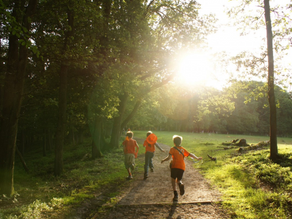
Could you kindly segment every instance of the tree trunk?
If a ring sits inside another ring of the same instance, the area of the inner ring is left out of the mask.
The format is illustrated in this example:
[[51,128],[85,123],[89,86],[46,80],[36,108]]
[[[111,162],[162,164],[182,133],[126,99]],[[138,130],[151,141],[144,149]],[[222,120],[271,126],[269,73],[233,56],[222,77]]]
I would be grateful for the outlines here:
[[51,133],[51,129],[49,128],[47,132],[48,140],[47,138],[48,144],[47,142],[48,148],[49,149],[47,150],[52,151],[52,145],[53,145],[52,141],[53,137]]
[[71,130],[72,144],[75,145],[76,145],[76,142],[75,136],[74,132],[75,134],[73,126]]
[[111,136],[110,148],[112,149],[120,147],[119,146],[119,139],[121,135],[122,128],[121,127],[122,122],[122,118],[124,114],[126,106],[126,103],[128,98],[128,94],[127,93],[123,93],[125,94],[120,98],[120,104],[118,108],[119,114],[119,116],[114,118],[113,128]]
[[121,129],[124,127],[126,127],[128,122],[131,120],[138,110],[141,104],[141,103],[140,99],[139,101],[137,101],[132,111],[128,116],[122,123],[121,125]]
[[[0,194],[12,195],[14,192],[14,168],[16,144],[18,121],[21,106],[26,67],[28,55],[28,50],[26,46],[19,46],[18,37],[10,32],[9,43],[9,47],[7,55],[7,71],[5,75],[3,92],[2,115],[0,123],[0,189]],[[18,24],[22,24],[27,30],[30,30],[30,18],[34,12],[37,4],[37,0],[31,0],[28,6],[20,5],[21,1],[16,1],[13,9],[12,16]]]
[[[114,119],[113,128],[112,132],[110,145],[111,149],[116,148],[119,146],[119,139],[121,135],[122,129],[130,120],[136,113],[138,110],[141,104],[141,100],[137,100],[137,101],[132,111],[126,119],[122,122],[122,120],[126,107],[126,103],[129,95],[126,92],[120,99],[120,104],[118,108],[119,114],[119,116]],[[173,77],[173,75],[172,75],[167,78],[157,83],[152,85],[152,87],[147,90],[143,93],[145,95],[149,93],[149,92],[162,86],[169,82]]]
[[22,132],[21,137],[22,141],[21,139],[21,151],[23,155],[25,152],[25,146],[26,138],[24,132]]
[[268,62],[268,95],[270,110],[270,157],[273,161],[274,160],[278,157],[277,136],[277,126],[276,111],[276,107],[274,91],[274,70],[273,49],[273,43],[272,28],[270,15],[270,11],[269,0],[264,0],[265,12],[266,25],[267,37]]
[[[59,75],[60,79],[59,96],[59,108],[58,123],[56,135],[55,154],[55,159],[54,172],[55,176],[60,176],[63,172],[63,149],[65,137],[66,128],[67,114],[66,112],[67,108],[67,82],[68,78],[67,77],[69,65],[66,60],[62,60],[61,67]],[[68,51],[68,47],[70,47],[70,42],[71,38],[74,34],[74,11],[69,9],[68,10],[67,15],[68,25],[72,28],[67,32],[65,34],[65,41],[63,47],[63,51],[64,53]]]
[[55,154],[55,159],[54,172],[55,176],[60,176],[63,172],[63,148],[65,136],[66,126],[66,118],[67,112],[66,114],[67,102],[67,76],[68,66],[62,64],[60,72],[60,78],[59,99],[59,110],[58,123],[56,135]]
[[25,162],[23,157],[18,148],[16,146],[16,151],[19,156],[19,157],[26,172],[29,173],[29,170],[26,164],[26,162]]
[[94,124],[94,126],[92,134],[93,134],[92,139],[92,157],[93,159],[102,157],[102,154],[100,149],[101,143],[101,120],[100,118],[96,118]]
[[47,142],[46,129],[43,129],[43,134],[42,138],[43,142],[43,156],[46,156],[47,154]]

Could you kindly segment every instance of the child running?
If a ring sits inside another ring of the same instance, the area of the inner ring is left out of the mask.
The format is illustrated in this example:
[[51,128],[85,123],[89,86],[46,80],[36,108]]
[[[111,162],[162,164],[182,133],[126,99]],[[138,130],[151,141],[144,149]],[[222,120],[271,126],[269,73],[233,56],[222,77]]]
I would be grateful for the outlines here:
[[146,140],[145,140],[143,145],[145,148],[145,156],[144,173],[144,179],[147,179],[148,177],[148,169],[150,168],[152,173],[154,170],[153,159],[155,151],[155,146],[157,146],[160,150],[160,151],[164,152],[164,150],[158,145],[157,140],[157,136],[150,131],[148,131],[146,135]]
[[134,170],[135,164],[135,158],[137,158],[139,147],[138,142],[137,144],[136,140],[132,139],[133,135],[133,133],[132,131],[128,131],[126,135],[127,137],[123,142],[122,144],[123,146],[125,157],[124,163],[126,168],[128,172],[128,176],[127,179],[129,180],[133,178],[132,176],[132,172],[130,171]]
[[184,158],[189,156],[198,160],[202,160],[202,157],[197,157],[197,156],[193,154],[188,152],[186,149],[181,146],[181,143],[183,138],[181,136],[175,135],[173,137],[174,146],[170,149],[168,157],[164,158],[161,162],[162,163],[165,161],[170,160],[172,157],[171,166],[171,181],[173,189],[174,195],[173,201],[176,202],[178,201],[178,193],[176,189],[176,185],[177,183],[180,191],[180,195],[183,195],[185,192],[184,185],[182,182],[183,175],[185,170],[185,165]]

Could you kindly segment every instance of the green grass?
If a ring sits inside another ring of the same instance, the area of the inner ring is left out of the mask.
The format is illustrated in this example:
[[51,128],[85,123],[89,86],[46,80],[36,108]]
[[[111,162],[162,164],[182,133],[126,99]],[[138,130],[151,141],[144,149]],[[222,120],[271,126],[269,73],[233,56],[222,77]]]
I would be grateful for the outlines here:
[[[229,142],[234,139],[243,138],[250,144],[254,144],[270,139],[266,136],[234,135],[154,131],[158,138],[158,142],[172,146],[172,135],[177,134],[183,137],[182,145],[190,152],[203,157],[204,162],[198,162],[193,164],[211,183],[221,191],[223,200],[222,204],[229,212],[232,218],[291,218],[292,206],[291,194],[292,190],[292,177],[291,173],[292,163],[292,138],[278,138],[278,144],[280,159],[276,162],[272,162],[269,158],[269,148],[267,147],[263,150],[247,152],[241,155],[236,148],[226,150],[222,149],[222,142]],[[15,187],[16,193],[14,197],[0,197],[1,201],[0,218],[49,218],[58,215],[67,217],[74,214],[74,210],[85,200],[94,198],[102,193],[103,198],[95,211],[102,212],[106,211],[116,204],[116,197],[124,183],[129,183],[123,179],[127,174],[123,164],[123,153],[121,148],[105,154],[103,158],[93,160],[88,157],[82,160],[86,154],[91,155],[91,148],[90,139],[79,146],[67,145],[64,150],[64,174],[60,177],[53,177],[53,170],[54,156],[52,151],[45,157],[41,156],[41,151],[36,151],[24,157],[30,170],[29,175],[24,171],[19,161],[16,162],[15,173]],[[134,131],[134,138],[146,139],[146,131]],[[136,172],[143,172],[143,162],[137,162]],[[207,154],[217,158],[217,162],[212,161],[208,158]],[[144,152],[140,144],[139,156],[143,156]],[[121,141],[125,138],[121,137]]]
[[[29,153],[29,156],[24,156],[28,167],[30,171],[29,175],[24,171],[19,161],[16,162],[15,173],[15,189],[16,193],[14,197],[0,197],[1,204],[3,204],[0,210],[0,218],[48,218],[44,215],[56,214],[61,215],[70,215],[78,205],[80,205],[84,200],[95,198],[95,194],[102,194],[105,198],[101,201],[101,205],[104,203],[114,203],[115,197],[112,196],[119,194],[118,188],[127,182],[124,180],[127,175],[123,162],[124,158],[122,148],[118,148],[117,150],[104,154],[103,158],[93,160],[90,158],[91,150],[90,138],[88,141],[80,145],[67,145],[64,150],[64,174],[59,177],[54,177],[53,172],[54,156],[53,152],[49,153],[46,157],[41,156],[41,152],[37,152]],[[106,190],[112,186],[117,190],[115,193]],[[137,171],[143,168],[138,164]],[[86,154],[90,155],[83,159]]]
[[[204,162],[194,164],[194,167],[198,168],[207,179],[223,193],[223,206],[228,209],[233,218],[249,218],[253,219],[258,218],[264,219],[277,218],[285,219],[292,218],[292,176],[291,172],[292,166],[292,138],[278,138],[278,147],[280,159],[273,163],[269,158],[269,147],[266,147],[262,150],[254,151],[250,151],[244,154],[239,153],[237,148],[225,150],[222,147],[222,142],[229,142],[234,139],[246,139],[248,144],[255,144],[261,141],[269,140],[269,137],[265,136],[235,135],[199,133],[167,132],[158,131],[154,132],[158,137],[158,142],[173,146],[172,137],[175,133],[183,137],[182,145],[190,152],[203,157]],[[134,136],[139,137],[146,134],[145,132],[136,131]],[[208,158],[207,154],[217,158],[217,162],[212,161]]]

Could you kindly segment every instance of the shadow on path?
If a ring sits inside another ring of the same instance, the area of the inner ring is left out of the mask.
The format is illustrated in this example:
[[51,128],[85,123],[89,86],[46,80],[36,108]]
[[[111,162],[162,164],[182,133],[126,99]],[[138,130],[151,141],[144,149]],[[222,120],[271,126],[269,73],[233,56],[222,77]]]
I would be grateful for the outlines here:
[[[161,160],[168,155],[170,147],[164,144],[160,144],[163,149],[165,149],[165,153],[157,150],[153,159],[154,168],[154,172],[149,172],[149,177],[145,181],[143,178],[143,173],[134,176],[134,180],[131,184],[130,188],[121,196],[118,202],[118,205],[138,205],[161,204],[172,204],[173,193],[171,184],[170,171],[169,167],[168,162],[161,164]],[[178,203],[201,203],[214,202],[221,201],[220,197],[220,193],[216,190],[212,189],[208,183],[198,171],[192,166],[193,162],[186,158],[185,160],[186,164],[186,170],[184,174],[183,180],[185,187],[185,195],[179,197]],[[137,140],[139,144],[141,144],[140,140]],[[140,158],[137,162],[141,162]]]

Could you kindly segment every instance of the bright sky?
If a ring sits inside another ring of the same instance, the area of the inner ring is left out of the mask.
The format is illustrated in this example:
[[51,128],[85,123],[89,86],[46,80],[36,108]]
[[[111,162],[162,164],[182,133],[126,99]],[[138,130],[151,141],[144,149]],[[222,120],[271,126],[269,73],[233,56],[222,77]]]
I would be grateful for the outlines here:
[[[253,52],[259,51],[259,47],[263,44],[262,38],[266,38],[266,31],[264,28],[256,34],[250,34],[246,36],[240,36],[240,32],[235,27],[231,25],[232,23],[224,11],[225,11],[226,7],[230,7],[237,1],[221,0],[197,0],[201,4],[202,10],[199,11],[204,14],[208,14],[213,13],[219,19],[217,25],[219,25],[218,32],[208,37],[209,46],[212,48],[212,52],[220,52],[225,51],[230,57],[245,51]],[[186,85],[195,84],[193,85],[202,84],[209,85],[221,89],[226,84],[226,80],[228,76],[212,63],[208,61],[208,54],[199,54],[195,53],[193,54],[187,54],[181,57],[182,59],[180,70],[181,79]],[[287,59],[290,63],[292,59],[292,51]],[[288,2],[291,0],[280,0],[284,2]]]
[[209,37],[209,42],[211,47],[216,51],[227,51],[230,55],[234,55],[239,53],[239,51],[253,51],[258,48],[261,41],[261,37],[265,37],[265,31],[262,36],[251,35],[244,36],[240,36],[240,32],[236,30],[236,28],[230,25],[232,24],[230,20],[224,11],[227,7],[231,7],[237,1],[221,0],[197,0],[201,5],[202,9],[202,13],[208,14],[212,13],[216,15],[218,19],[218,24],[221,26],[218,29],[217,33]]

